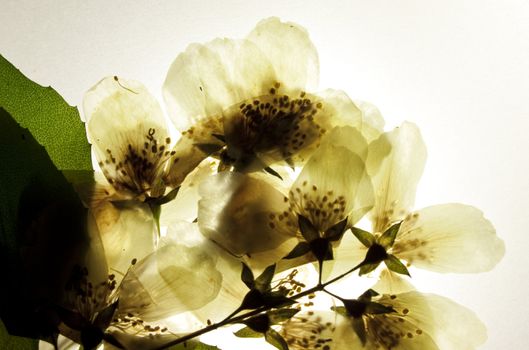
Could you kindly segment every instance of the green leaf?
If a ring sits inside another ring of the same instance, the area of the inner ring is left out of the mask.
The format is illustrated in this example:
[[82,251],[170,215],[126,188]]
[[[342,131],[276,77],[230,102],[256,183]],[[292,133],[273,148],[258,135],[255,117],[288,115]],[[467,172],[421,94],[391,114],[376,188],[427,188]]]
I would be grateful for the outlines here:
[[368,314],[384,314],[388,313],[397,312],[391,307],[389,307],[379,303],[373,302],[368,302],[367,304],[365,313]]
[[411,277],[408,270],[404,264],[396,257],[393,255],[388,255],[387,259],[384,260],[384,262],[388,268],[389,269],[394,272],[401,274],[407,275]]
[[355,299],[351,299],[349,300],[345,299],[341,301],[343,302],[349,316],[351,316],[355,318],[359,318],[363,315],[364,315],[366,310],[367,304],[367,302],[362,301]]
[[288,345],[281,335],[276,331],[272,329],[269,329],[265,334],[265,338],[268,343],[280,350],[287,350],[289,349]]
[[378,239],[378,243],[387,249],[393,246],[396,237],[401,225],[402,221],[401,221],[389,227]]
[[344,317],[349,317],[349,315],[345,307],[343,306],[334,306],[330,308],[332,309],[331,310],[339,314]]
[[270,286],[275,273],[276,265],[274,264],[269,266],[268,266],[255,281],[255,288],[262,292],[264,292],[268,290],[270,290]]
[[311,250],[310,245],[306,242],[299,242],[288,255],[287,255],[282,259],[292,259],[303,256]]
[[364,346],[365,346],[367,339],[365,325],[364,321],[362,317],[358,317],[360,318],[354,318],[352,322],[352,325],[353,329]]
[[268,312],[268,315],[272,324],[277,324],[281,322],[287,321],[300,311],[299,309],[291,308],[282,308],[284,309],[273,310]]
[[325,260],[332,260],[333,258],[333,254],[331,242],[326,239],[322,238],[317,238],[309,243],[313,254],[320,263]]
[[280,180],[284,180],[283,179],[280,174],[270,167],[266,167],[265,166],[264,171],[280,179]]
[[368,273],[373,271],[377,268],[380,263],[375,263],[371,264],[363,264],[360,269],[359,271],[359,275],[361,276]]
[[260,332],[255,331],[248,327],[244,327],[239,330],[235,332],[234,333],[235,336],[242,338],[259,338],[264,336],[264,334]]
[[374,243],[374,244],[370,246],[366,254],[364,261],[364,263],[369,264],[379,263],[386,259],[388,255],[385,248],[382,246],[376,243]]
[[310,220],[302,215],[298,215],[298,222],[299,228],[302,234],[306,241],[310,243],[312,241],[318,238],[319,238],[319,234],[318,230],[314,227]]
[[4,58],[0,55],[0,104],[21,126],[28,128],[38,142],[43,145],[56,167],[61,170],[92,170],[90,147],[86,135],[85,127],[80,118],[77,108],[68,105],[60,95],[50,87],[43,87],[30,80]]
[[351,230],[352,232],[355,236],[364,246],[369,248],[375,241],[375,238],[371,233],[355,227],[352,227]]
[[243,323],[247,326],[254,331],[258,332],[263,333],[267,332],[270,328],[270,320],[267,314],[261,314],[244,321]]
[[50,305],[58,304],[74,265],[80,262],[89,241],[86,231],[86,211],[79,198],[63,175],[54,165],[43,147],[37,143],[29,131],[20,127],[6,111],[0,108],[0,192],[0,265],[10,273],[4,275],[0,295],[0,317],[11,334],[34,338],[40,337],[49,338],[55,332],[57,325],[56,317],[51,317]]
[[345,219],[339,222],[328,229],[324,233],[323,237],[329,240],[330,241],[336,241],[341,239],[347,227],[347,218],[345,218]]
[[225,146],[218,144],[199,143],[195,143],[194,146],[195,146],[204,153],[208,155],[210,155],[219,151]]
[[264,297],[262,293],[256,289],[252,288],[245,296],[239,308],[240,310],[249,309],[256,309],[260,307],[265,305],[265,301]]
[[39,340],[26,338],[15,336],[10,335],[7,331],[2,321],[0,319],[0,344],[2,349],[7,350],[36,350],[39,348],[38,341]]
[[241,278],[242,282],[250,289],[254,288],[254,277],[253,273],[249,267],[244,263],[242,263],[242,267]]
[[372,289],[367,289],[363,294],[359,296],[358,300],[363,301],[369,301],[373,298],[372,297],[380,295],[379,294],[379,293]]
[[163,205],[175,199],[180,189],[180,186],[178,186],[170,191],[170,192],[163,196],[158,198],[152,198],[148,199],[148,202],[154,204],[159,205]]
[[225,137],[224,135],[212,133],[212,136],[219,140],[220,141],[224,143],[226,142]]

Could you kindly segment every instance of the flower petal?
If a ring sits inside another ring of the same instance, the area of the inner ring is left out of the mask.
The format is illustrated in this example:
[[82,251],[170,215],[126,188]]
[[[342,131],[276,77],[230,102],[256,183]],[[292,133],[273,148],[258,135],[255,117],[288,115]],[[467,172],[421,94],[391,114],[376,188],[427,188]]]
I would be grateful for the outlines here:
[[270,63],[256,45],[247,40],[216,39],[206,44],[192,44],[174,60],[168,72],[163,88],[163,93],[168,109],[169,115],[176,127],[180,130],[185,130],[206,116],[220,116],[223,109],[236,104],[249,98],[267,93],[277,79]]
[[499,262],[505,253],[504,242],[496,236],[495,230],[491,223],[483,217],[482,212],[474,207],[461,204],[443,204],[428,207],[408,216],[402,224],[393,249],[395,255],[418,267],[440,272],[471,273],[489,271]]
[[361,110],[362,114],[362,124],[357,128],[361,130],[363,136],[370,142],[374,140],[380,136],[383,132],[385,122],[378,108],[371,104],[367,102],[363,101],[354,101],[354,104]]
[[162,227],[169,226],[173,223],[180,221],[185,221],[192,222],[198,217],[198,202],[200,198],[198,189],[201,182],[214,173],[214,163],[209,161],[205,161],[193,170],[185,179],[181,186],[175,199],[163,205],[160,220],[160,224]]
[[155,238],[157,234],[156,226],[151,213],[146,205],[139,205],[129,208],[119,208],[111,202],[105,202],[93,210],[110,273],[116,274],[118,277],[124,275],[130,266],[132,259],[140,260],[152,253],[155,249]]
[[99,164],[110,183],[119,190],[128,191],[138,194],[150,190],[161,176],[167,156],[168,148],[166,124],[160,106],[154,98],[141,83],[135,81],[119,79],[115,77],[106,77],[85,94],[83,105],[84,112],[87,123],[88,138],[92,142]]
[[349,222],[354,223],[360,219],[371,207],[373,199],[373,191],[365,170],[365,165],[361,158],[343,146],[336,146],[331,143],[326,143],[310,158],[295,182],[290,192],[290,199],[297,207],[296,211],[310,220],[321,232],[349,216]]
[[260,21],[256,27],[246,38],[255,43],[266,56],[272,64],[276,73],[278,81],[292,89],[297,89],[313,91],[317,87],[319,74],[319,65],[317,51],[310,39],[306,30],[297,24],[289,22],[283,23],[277,18],[273,17]]
[[282,193],[264,181],[256,179],[250,176],[231,172],[224,172],[212,177],[202,183],[199,190],[202,198],[199,202],[199,209],[198,222],[201,232],[208,238],[219,244],[233,254],[240,255],[262,252],[275,248],[296,234],[295,221],[288,212],[288,206]]
[[400,314],[405,310],[409,310],[405,316],[406,320],[425,333],[431,335],[440,349],[455,350],[472,350],[486,341],[486,328],[477,317],[474,312],[458,304],[447,298],[433,294],[424,294],[416,292],[408,292],[395,295],[390,298],[389,296],[383,296],[379,301],[385,304],[391,304]]
[[216,260],[199,246],[192,247],[176,244],[167,244],[138,263],[126,275],[120,287],[120,301],[118,313],[123,314],[130,313],[146,321],[153,321],[168,317],[177,313],[197,309],[214,299],[219,290],[223,275],[215,268]]
[[[391,144],[391,153],[383,159],[381,163],[368,160],[369,172],[372,177],[373,184],[375,189],[376,203],[371,213],[371,217],[373,224],[374,232],[382,232],[393,222],[403,219],[413,206],[417,184],[422,174],[426,158],[426,149],[418,129],[413,123],[405,122],[401,126],[390,132],[382,135],[376,144],[387,142]],[[379,154],[373,152],[375,158],[380,158]]]
[[407,280],[409,279],[400,274],[395,273],[388,269],[383,269],[379,276],[379,281],[371,288],[381,294],[396,294],[403,293],[415,290],[414,286]]

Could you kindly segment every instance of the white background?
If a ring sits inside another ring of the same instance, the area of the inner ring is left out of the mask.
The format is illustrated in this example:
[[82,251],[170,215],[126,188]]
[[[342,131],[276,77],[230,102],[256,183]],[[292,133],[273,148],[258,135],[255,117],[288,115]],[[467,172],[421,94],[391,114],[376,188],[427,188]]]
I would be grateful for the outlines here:
[[170,62],[191,42],[204,42],[219,36],[242,37],[262,18],[274,16],[301,24],[308,29],[320,55],[321,87],[343,89],[353,98],[372,102],[379,107],[391,128],[406,120],[414,121],[421,129],[429,151],[428,163],[418,190],[417,208],[436,203],[461,202],[480,207],[494,224],[499,235],[505,240],[507,252],[503,261],[490,273],[469,276],[421,274],[416,281],[420,289],[445,295],[475,310],[488,327],[489,339],[482,349],[529,349],[528,327],[529,323],[529,282],[527,248],[529,241],[529,137],[529,3],[525,1],[480,1],[476,0],[412,1],[395,0],[379,1],[188,1],[21,1],[3,0],[0,15],[0,53],[32,79],[43,85],[51,85],[73,105],[80,105],[84,91],[104,76],[117,75],[142,81],[158,96]]

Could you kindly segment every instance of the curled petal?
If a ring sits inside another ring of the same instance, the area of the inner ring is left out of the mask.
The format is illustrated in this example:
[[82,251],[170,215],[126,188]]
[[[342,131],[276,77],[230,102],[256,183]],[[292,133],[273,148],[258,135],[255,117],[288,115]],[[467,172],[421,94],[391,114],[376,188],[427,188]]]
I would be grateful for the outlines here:
[[105,202],[93,209],[109,272],[118,276],[123,276],[129,268],[130,263],[133,259],[140,260],[152,253],[155,249],[156,226],[151,213],[146,205],[136,205],[130,208],[122,207],[120,208],[111,202]]
[[402,225],[393,248],[394,254],[399,257],[418,267],[440,272],[448,272],[471,273],[489,271],[499,262],[505,253],[504,242],[496,236],[495,230],[491,223],[483,217],[482,212],[474,207],[461,204],[443,204],[425,208],[407,216]]
[[287,204],[284,195],[266,182],[241,173],[223,172],[204,181],[199,189],[200,194],[198,222],[201,232],[207,237],[234,254],[241,255],[263,252],[277,247],[296,234],[294,217],[289,213]]
[[126,275],[120,287],[119,314],[126,314],[130,313],[146,321],[153,321],[165,318],[180,312],[188,311],[200,308],[215,298],[220,288],[222,276],[215,266],[217,261],[199,246],[188,246],[176,244],[166,244],[148,257],[137,263]]

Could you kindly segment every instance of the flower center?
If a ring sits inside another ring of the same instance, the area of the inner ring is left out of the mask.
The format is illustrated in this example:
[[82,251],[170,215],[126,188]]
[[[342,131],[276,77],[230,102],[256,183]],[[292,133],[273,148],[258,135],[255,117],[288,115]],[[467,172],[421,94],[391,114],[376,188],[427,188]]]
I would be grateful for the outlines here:
[[[106,150],[106,157],[104,161],[100,161],[99,165],[110,184],[119,190],[127,190],[137,194],[141,194],[151,192],[153,188],[161,178],[165,163],[175,152],[168,150],[171,140],[168,136],[163,140],[159,140],[155,137],[156,133],[156,128],[150,128],[147,133],[143,136],[143,140],[135,139],[136,135],[131,135],[134,139],[115,153],[109,149]],[[147,193],[156,197],[159,193]]]
[[285,94],[278,94],[279,83],[270,90],[270,94],[257,97],[243,102],[227,110],[225,114],[224,129],[228,148],[232,147],[242,153],[264,153],[276,160],[281,159],[289,160],[302,149],[311,145],[321,137],[326,131],[318,122],[322,113],[323,103],[315,96],[302,92],[295,97]]

